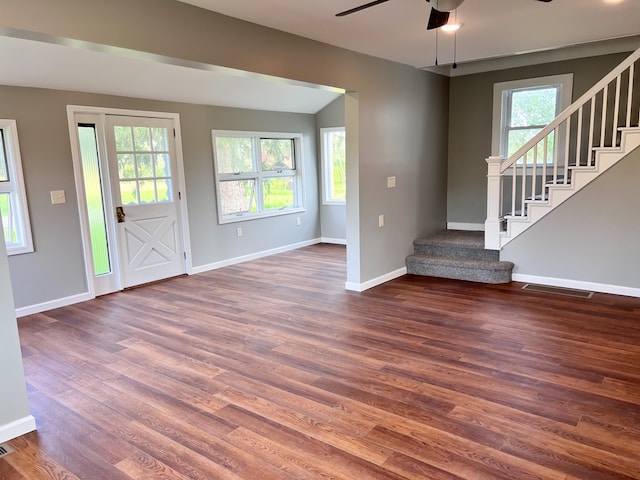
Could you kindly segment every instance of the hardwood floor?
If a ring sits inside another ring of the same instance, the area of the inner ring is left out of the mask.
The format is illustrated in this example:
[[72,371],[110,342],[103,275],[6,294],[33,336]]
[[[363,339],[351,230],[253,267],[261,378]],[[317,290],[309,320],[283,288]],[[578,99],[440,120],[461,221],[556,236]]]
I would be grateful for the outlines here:
[[357,480],[380,479],[640,479],[640,299],[597,294],[589,300],[522,290],[522,284],[486,285],[408,275],[360,294],[345,291],[345,254],[342,246],[319,245],[190,277],[184,277],[19,319],[31,409],[39,430],[8,443],[16,451],[0,460],[0,479],[340,479]]

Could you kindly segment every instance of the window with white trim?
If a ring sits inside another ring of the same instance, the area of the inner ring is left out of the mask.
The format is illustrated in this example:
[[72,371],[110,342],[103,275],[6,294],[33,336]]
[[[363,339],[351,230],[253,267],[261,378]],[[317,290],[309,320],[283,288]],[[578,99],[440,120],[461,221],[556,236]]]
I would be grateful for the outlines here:
[[[497,83],[494,86],[492,155],[498,155],[507,158],[514,153],[541,130],[571,103],[573,74],[560,75]],[[552,134],[552,140],[548,145],[548,161],[552,164],[555,139]]]
[[301,145],[303,136],[298,133],[278,133],[231,131],[212,130],[218,215],[220,224],[303,211],[302,198]]
[[2,220],[3,232],[8,254],[12,255],[33,252],[33,247],[25,192],[17,130],[16,120],[0,119],[0,213]]
[[331,127],[327,128],[321,128],[321,150],[323,181],[323,204],[329,204],[344,205],[346,198],[346,170],[345,127]]

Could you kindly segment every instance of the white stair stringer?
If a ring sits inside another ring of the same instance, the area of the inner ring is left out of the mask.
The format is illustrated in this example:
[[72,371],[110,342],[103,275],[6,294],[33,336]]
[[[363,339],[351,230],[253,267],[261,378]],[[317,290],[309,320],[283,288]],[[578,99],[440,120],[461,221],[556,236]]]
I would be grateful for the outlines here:
[[533,200],[527,201],[527,216],[505,216],[506,224],[506,231],[500,233],[500,247],[504,246],[580,190],[590,183],[596,178],[614,165],[632,151],[640,146],[640,127],[632,127],[628,128],[620,128],[621,138],[619,147],[612,147],[594,148],[595,156],[595,166],[577,166],[569,167],[572,171],[570,184],[548,185],[548,200]]

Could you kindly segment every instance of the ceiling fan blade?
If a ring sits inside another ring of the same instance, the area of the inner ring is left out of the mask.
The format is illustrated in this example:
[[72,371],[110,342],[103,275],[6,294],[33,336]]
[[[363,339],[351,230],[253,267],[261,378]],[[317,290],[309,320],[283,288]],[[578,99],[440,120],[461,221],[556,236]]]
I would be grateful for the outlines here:
[[449,18],[450,12],[442,12],[432,7],[427,26],[427,30],[436,29],[446,24],[447,24]]
[[390,0],[375,0],[373,1],[336,14],[337,17],[340,17],[348,15],[368,8],[388,1]]

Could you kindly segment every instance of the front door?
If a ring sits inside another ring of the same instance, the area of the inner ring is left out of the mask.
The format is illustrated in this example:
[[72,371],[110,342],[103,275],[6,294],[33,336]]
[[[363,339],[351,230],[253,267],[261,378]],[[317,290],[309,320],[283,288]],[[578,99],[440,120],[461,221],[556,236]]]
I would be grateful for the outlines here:
[[165,119],[108,115],[106,119],[106,140],[111,186],[111,194],[116,230],[121,289],[151,282],[185,273],[185,260],[179,202],[180,198],[176,180],[177,167],[173,125],[172,120]]

